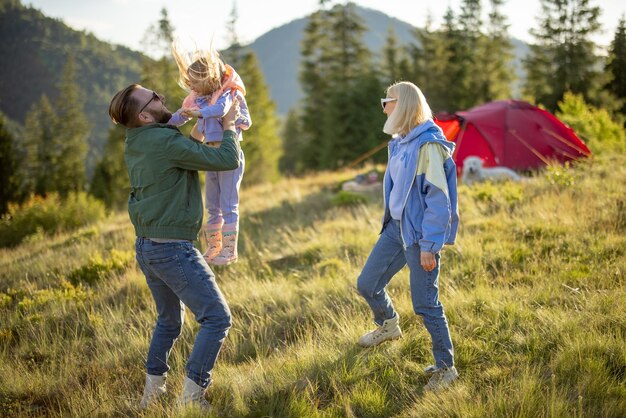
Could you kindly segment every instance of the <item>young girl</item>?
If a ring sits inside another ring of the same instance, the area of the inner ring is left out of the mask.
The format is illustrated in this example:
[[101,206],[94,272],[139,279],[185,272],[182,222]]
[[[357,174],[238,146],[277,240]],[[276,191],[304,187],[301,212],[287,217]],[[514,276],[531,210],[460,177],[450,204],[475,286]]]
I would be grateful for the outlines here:
[[[191,93],[183,101],[181,109],[174,113],[168,123],[179,126],[185,123],[192,117],[199,118],[192,131],[192,135],[195,139],[206,142],[208,146],[219,147],[222,136],[222,119],[227,113],[235,100],[240,104],[240,117],[236,122],[236,131],[239,141],[243,139],[241,130],[247,130],[251,125],[251,119],[245,99],[245,87],[240,77],[231,66],[223,63],[217,52],[212,48],[208,51],[197,51],[192,54],[182,54],[174,44],[172,48],[173,55],[179,69],[179,85]],[[208,263],[219,265],[226,265],[237,261],[238,216],[239,190],[245,166],[243,151],[241,151],[239,168],[231,171],[213,172],[206,172],[205,199],[208,216],[207,224],[202,229],[208,248],[204,255]]]

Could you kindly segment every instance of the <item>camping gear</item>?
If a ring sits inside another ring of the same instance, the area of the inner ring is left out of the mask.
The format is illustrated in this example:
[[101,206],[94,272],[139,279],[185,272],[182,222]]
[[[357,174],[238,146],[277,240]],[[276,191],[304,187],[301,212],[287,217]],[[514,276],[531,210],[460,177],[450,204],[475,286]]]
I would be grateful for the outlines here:
[[564,162],[590,156],[591,152],[575,132],[549,112],[523,101],[515,100],[502,100],[480,105],[467,110],[454,113],[438,113],[434,121],[442,128],[447,139],[456,143],[453,158],[457,166],[457,175],[461,174],[464,159],[470,156],[476,156],[482,159],[484,167],[502,166],[517,170],[525,170],[538,168],[554,162]]

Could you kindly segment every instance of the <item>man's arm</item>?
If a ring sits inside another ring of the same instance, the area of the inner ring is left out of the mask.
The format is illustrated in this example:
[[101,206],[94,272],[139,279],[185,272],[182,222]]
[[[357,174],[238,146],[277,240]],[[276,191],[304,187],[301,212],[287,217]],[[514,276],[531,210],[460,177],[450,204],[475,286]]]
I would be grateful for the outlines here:
[[223,171],[236,169],[239,165],[239,142],[236,134],[232,131],[228,130],[223,132],[223,138],[219,148],[213,148],[192,140],[181,134],[173,136],[168,140],[166,150],[169,160],[173,162],[177,167],[188,170],[215,171]]
[[223,118],[223,136],[221,144],[219,148],[212,148],[191,140],[179,133],[168,139],[168,143],[166,149],[168,156],[178,167],[189,170],[218,171],[232,170],[237,168],[240,164],[239,157],[240,151],[239,142],[235,130],[235,121],[239,114],[238,103],[234,103],[230,110]]

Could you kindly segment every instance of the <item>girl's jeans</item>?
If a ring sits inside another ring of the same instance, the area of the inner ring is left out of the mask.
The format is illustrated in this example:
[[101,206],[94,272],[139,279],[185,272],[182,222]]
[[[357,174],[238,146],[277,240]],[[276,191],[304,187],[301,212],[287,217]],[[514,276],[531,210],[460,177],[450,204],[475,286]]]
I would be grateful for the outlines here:
[[208,224],[229,224],[238,223],[239,215],[239,193],[245,167],[245,158],[242,149],[240,152],[240,165],[236,170],[220,171],[210,171],[205,173],[205,204],[208,214]]
[[172,347],[182,330],[184,320],[185,304],[191,310],[200,326],[194,345],[186,365],[187,376],[199,385],[206,388],[211,382],[211,374],[221,347],[231,325],[231,316],[228,305],[218,287],[213,273],[197,249],[189,242],[156,243],[146,238],[138,237],[136,241],[136,257],[140,267],[144,274],[156,305],[158,317],[154,330],[146,362],[146,373],[153,375],[164,375],[169,370],[168,359]]
[[381,326],[385,320],[390,319],[396,316],[396,312],[387,292],[386,287],[395,274],[408,264],[410,272],[410,283],[411,295],[414,312],[422,317],[426,328],[431,336],[433,353],[437,367],[450,367],[454,365],[454,352],[449,330],[443,307],[438,298],[438,279],[440,264],[440,255],[436,254],[437,267],[429,273],[422,268],[420,261],[420,248],[416,245],[404,249],[400,231],[400,223],[396,220],[390,220],[386,225],[371,253],[357,281],[357,288],[361,295],[365,298],[373,312],[375,324]]

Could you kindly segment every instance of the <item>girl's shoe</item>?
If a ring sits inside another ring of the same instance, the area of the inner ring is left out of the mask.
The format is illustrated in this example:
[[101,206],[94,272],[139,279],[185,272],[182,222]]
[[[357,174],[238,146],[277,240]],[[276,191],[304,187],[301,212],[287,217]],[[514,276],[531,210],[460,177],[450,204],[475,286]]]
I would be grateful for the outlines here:
[[225,224],[222,230],[222,249],[218,255],[211,259],[211,264],[218,265],[227,265],[236,262],[238,258],[237,246],[238,234],[238,226],[236,222],[231,224]]
[[207,250],[203,255],[204,258],[208,263],[219,254],[222,249],[222,224],[221,223],[217,224],[206,224],[203,228],[203,235],[206,242]]

